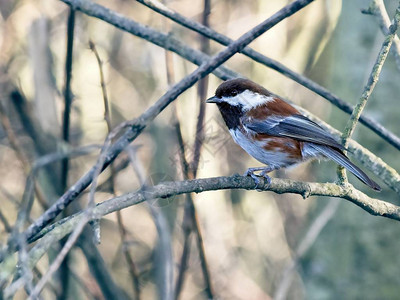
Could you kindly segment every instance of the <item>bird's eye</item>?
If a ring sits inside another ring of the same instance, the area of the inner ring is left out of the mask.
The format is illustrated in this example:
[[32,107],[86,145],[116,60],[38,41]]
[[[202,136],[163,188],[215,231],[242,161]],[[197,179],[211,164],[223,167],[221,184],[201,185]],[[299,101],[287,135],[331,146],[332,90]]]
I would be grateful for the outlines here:
[[235,90],[234,90],[231,92],[231,96],[235,96],[239,93]]

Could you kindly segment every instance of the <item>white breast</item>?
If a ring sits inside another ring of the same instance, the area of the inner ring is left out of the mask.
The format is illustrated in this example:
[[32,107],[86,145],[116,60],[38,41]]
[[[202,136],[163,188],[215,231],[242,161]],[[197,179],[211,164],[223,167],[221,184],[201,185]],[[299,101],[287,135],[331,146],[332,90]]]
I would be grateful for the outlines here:
[[272,151],[268,151],[263,148],[268,142],[268,138],[261,141],[253,141],[249,139],[250,133],[244,133],[237,129],[231,129],[230,132],[235,142],[245,150],[249,154],[256,159],[264,164],[274,167],[279,168],[288,166],[293,164],[297,162],[290,158],[289,158],[287,154],[283,152]]

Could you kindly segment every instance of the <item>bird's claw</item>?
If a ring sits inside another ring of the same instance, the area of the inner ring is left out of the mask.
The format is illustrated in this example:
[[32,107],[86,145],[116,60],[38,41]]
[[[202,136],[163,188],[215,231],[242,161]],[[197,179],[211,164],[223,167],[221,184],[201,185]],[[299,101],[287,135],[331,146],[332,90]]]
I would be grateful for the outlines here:
[[[243,176],[250,176],[254,181],[256,185],[255,188],[258,191],[262,191],[269,188],[269,187],[271,183],[271,178],[266,174],[270,171],[266,169],[262,170],[259,175],[257,175],[253,172],[258,171],[258,169],[252,169],[250,168],[245,172]],[[261,176],[264,180],[264,185],[266,182],[266,187],[265,185],[263,189],[260,189],[261,185],[261,181],[260,178]]]

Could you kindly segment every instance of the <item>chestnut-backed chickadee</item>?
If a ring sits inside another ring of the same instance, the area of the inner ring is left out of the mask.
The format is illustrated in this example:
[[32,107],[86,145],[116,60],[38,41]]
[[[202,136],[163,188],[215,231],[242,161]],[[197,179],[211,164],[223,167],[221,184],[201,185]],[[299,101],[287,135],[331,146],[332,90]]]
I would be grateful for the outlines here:
[[380,186],[372,180],[359,168],[350,161],[342,151],[346,149],[334,139],[330,134],[317,124],[301,114],[297,109],[259,85],[249,80],[240,78],[226,81],[217,88],[215,96],[208,99],[206,103],[216,103],[234,141],[253,157],[267,166],[255,168],[249,168],[245,174],[252,177],[258,187],[260,180],[253,172],[261,171],[260,175],[270,181],[267,173],[277,169],[290,166],[314,158],[329,158],[347,169],[365,184],[375,190],[380,191]]

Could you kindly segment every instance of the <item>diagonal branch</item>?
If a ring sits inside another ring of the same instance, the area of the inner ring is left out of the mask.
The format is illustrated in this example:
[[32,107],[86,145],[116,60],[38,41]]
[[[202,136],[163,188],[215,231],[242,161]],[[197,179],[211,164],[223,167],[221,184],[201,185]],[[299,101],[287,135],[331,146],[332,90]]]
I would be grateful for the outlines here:
[[[284,19],[292,15],[313,1],[314,0],[298,0],[286,6],[269,18],[244,34],[239,39],[232,43],[225,49],[217,54],[175,85],[166,93],[152,106],[139,117],[131,122],[130,127],[108,150],[102,162],[101,169],[104,170],[119,154],[126,146],[136,138],[151,121],[182,93],[195,84],[200,79],[210,73],[262,34]],[[31,238],[56,218],[59,213],[70,203],[91,183],[98,166],[95,166],[80,179],[24,232],[27,239]],[[61,0],[64,2],[73,6],[75,9],[83,11],[89,15],[100,17],[111,15],[121,18],[119,15],[101,6],[85,0]],[[121,23],[119,28],[124,28],[127,24]]]
[[[390,25],[389,33],[386,37],[383,43],[370,74],[366,85],[360,98],[358,103],[354,109],[343,133],[342,138],[342,143],[344,147],[347,147],[349,138],[351,137],[354,131],[362,112],[366,105],[368,100],[374,89],[379,79],[380,74],[384,63],[386,59],[394,39],[396,35],[395,34],[400,24],[400,4],[396,10],[395,16],[391,26]],[[338,174],[341,182],[347,181],[346,173],[343,167],[338,167]]]

